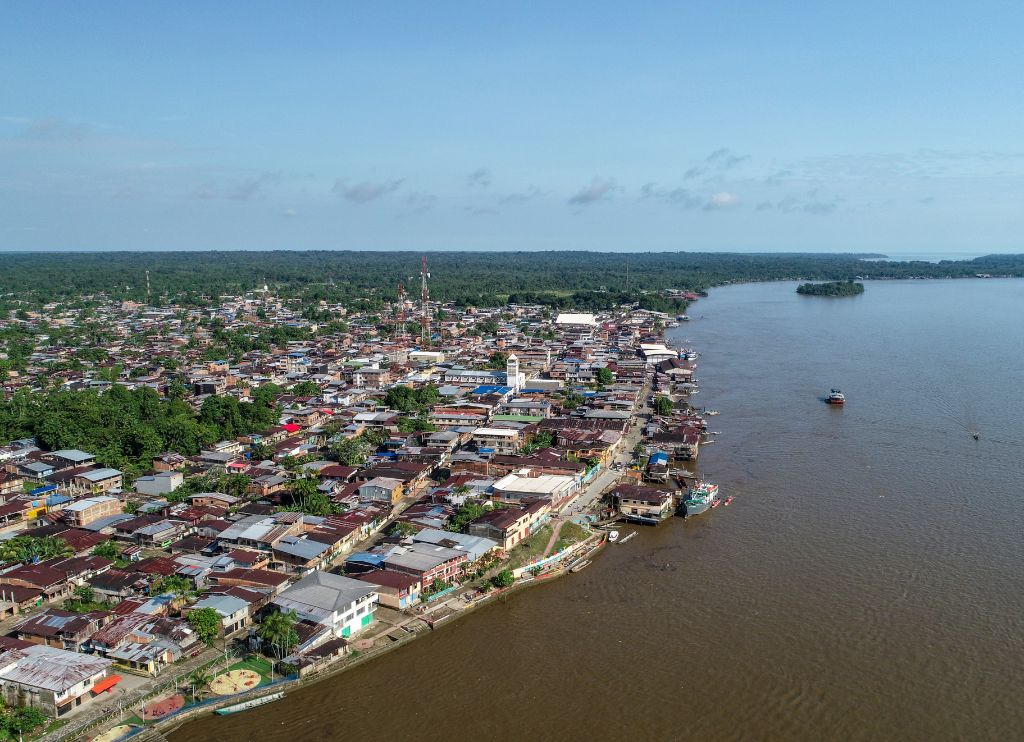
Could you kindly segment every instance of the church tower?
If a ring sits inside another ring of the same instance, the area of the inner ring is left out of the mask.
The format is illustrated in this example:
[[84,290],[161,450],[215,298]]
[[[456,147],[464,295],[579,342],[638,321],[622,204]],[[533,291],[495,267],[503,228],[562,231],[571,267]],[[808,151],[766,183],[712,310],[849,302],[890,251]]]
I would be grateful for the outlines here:
[[515,392],[522,388],[525,380],[520,372],[519,359],[514,353],[508,356],[506,366],[506,386],[512,387]]

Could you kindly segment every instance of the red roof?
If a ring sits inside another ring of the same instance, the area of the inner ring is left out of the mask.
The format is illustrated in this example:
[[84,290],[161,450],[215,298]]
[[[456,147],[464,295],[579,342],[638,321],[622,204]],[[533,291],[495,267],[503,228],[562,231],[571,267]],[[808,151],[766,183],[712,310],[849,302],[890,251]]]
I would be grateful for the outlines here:
[[287,432],[293,433],[301,430],[301,425],[293,423],[289,423],[282,426],[284,430],[289,431]]

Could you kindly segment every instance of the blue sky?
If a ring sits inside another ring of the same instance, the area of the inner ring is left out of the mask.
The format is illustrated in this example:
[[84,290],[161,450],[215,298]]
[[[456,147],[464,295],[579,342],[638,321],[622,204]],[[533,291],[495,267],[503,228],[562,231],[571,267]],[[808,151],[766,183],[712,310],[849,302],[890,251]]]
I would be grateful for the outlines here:
[[1024,7],[1019,2],[761,2],[606,3],[291,3],[21,2],[4,5],[0,34],[0,250],[197,249],[526,249],[951,252],[1024,252],[1024,54],[1020,52]]

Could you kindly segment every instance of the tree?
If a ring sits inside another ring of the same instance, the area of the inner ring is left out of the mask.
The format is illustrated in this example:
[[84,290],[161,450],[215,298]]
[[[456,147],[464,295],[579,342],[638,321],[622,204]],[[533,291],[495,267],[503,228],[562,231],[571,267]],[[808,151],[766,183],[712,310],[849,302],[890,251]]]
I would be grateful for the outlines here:
[[150,595],[170,594],[178,598],[191,596],[195,592],[191,583],[187,578],[179,575],[171,575],[159,579],[152,585]]
[[107,540],[97,545],[92,551],[92,555],[112,560],[116,559],[120,556],[120,552],[113,540]]
[[670,415],[673,409],[673,402],[668,396],[660,396],[655,399],[654,406],[654,410],[657,415],[664,416]]
[[314,397],[320,394],[320,388],[316,383],[310,380],[304,380],[294,385],[291,390],[293,394],[302,397]]
[[454,532],[461,532],[467,527],[469,523],[478,518],[486,512],[487,508],[478,502],[467,500],[450,520],[446,530]]
[[494,586],[498,588],[505,588],[509,587],[514,583],[515,579],[511,571],[506,568],[493,577],[492,577],[491,581]]
[[296,611],[291,611],[270,613],[262,621],[257,631],[261,639],[272,647],[276,657],[281,658],[287,654],[288,650],[298,642],[298,636],[294,626],[298,619]]
[[395,536],[404,537],[411,536],[418,532],[415,526],[408,522],[404,521],[397,521],[391,530],[391,534]]
[[199,639],[211,645],[213,639],[219,635],[222,624],[219,613],[213,608],[205,607],[191,611],[188,615],[188,621],[196,632]]
[[213,682],[214,678],[206,669],[198,669],[189,676],[189,682],[192,687],[192,692],[193,700],[200,700],[204,695],[209,686]]
[[602,367],[596,370],[596,379],[599,384],[603,386],[606,386],[614,381],[614,375],[612,371],[606,367]]
[[491,354],[488,363],[488,368],[499,370],[505,370],[507,363],[508,355],[502,352],[496,352]]
[[369,444],[361,436],[356,438],[343,440],[333,446],[330,452],[331,456],[342,464],[349,466],[361,466],[365,464],[371,452]]

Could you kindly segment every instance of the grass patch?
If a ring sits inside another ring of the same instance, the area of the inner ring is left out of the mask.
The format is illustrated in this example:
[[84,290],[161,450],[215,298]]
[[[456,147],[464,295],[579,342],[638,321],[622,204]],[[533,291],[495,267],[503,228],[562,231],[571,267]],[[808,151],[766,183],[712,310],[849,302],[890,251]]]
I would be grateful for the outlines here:
[[572,522],[565,522],[559,534],[559,538],[555,545],[554,552],[558,552],[570,546],[583,541],[591,535],[588,530],[576,523]]
[[272,667],[270,661],[261,657],[253,656],[239,662],[229,667],[229,670],[249,670],[259,673],[262,679],[261,685],[269,682]]
[[513,568],[517,568],[536,560],[543,555],[553,532],[551,525],[545,525],[517,546],[512,549],[509,565]]

